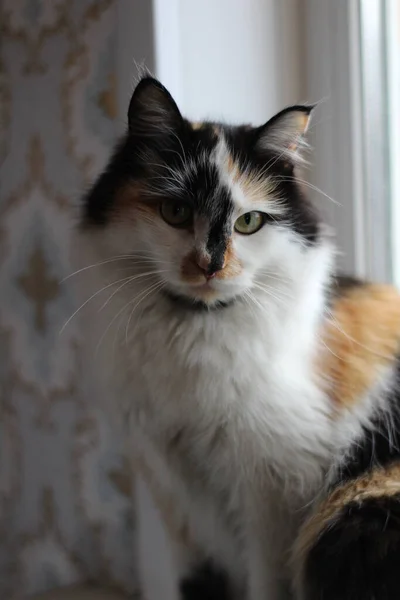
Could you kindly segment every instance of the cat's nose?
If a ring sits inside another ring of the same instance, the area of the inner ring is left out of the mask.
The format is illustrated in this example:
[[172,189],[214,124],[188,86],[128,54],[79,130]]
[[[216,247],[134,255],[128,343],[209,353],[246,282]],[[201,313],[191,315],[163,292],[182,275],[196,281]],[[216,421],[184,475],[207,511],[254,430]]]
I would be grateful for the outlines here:
[[203,254],[198,256],[196,261],[198,266],[204,274],[207,280],[209,280],[215,277],[218,270],[220,269],[214,267],[216,266],[211,264],[211,258],[208,256]]

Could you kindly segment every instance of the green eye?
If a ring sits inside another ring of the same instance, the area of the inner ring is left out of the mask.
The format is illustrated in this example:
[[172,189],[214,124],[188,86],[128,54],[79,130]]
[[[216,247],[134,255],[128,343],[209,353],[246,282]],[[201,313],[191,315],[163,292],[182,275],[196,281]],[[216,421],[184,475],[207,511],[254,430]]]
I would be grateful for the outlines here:
[[244,214],[237,219],[234,225],[234,229],[239,233],[243,234],[248,235],[252,234],[258,231],[263,226],[264,222],[264,217],[263,213],[257,211],[253,211]]
[[189,225],[192,221],[193,213],[191,207],[187,203],[167,200],[163,202],[160,207],[160,211],[161,215],[165,222],[174,227],[184,227]]

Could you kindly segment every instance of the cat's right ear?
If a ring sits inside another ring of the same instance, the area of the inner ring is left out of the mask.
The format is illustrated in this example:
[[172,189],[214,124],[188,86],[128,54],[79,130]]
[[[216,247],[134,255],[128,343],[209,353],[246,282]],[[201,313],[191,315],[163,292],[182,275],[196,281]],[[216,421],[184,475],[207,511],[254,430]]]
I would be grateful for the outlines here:
[[176,104],[168,90],[157,80],[151,77],[144,77],[138,84],[133,93],[128,110],[128,120],[129,132],[133,135],[137,135],[141,137],[148,137],[164,136],[176,131],[184,121]]

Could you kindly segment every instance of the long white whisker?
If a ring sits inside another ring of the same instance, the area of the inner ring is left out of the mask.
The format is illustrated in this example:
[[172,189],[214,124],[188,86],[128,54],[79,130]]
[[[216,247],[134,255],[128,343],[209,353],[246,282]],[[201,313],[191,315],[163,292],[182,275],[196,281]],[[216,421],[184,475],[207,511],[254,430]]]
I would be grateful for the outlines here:
[[258,285],[260,284],[254,283],[253,285],[257,288],[261,290],[266,294],[277,301],[282,304],[282,306],[288,307],[288,304],[285,303],[285,299],[278,296],[277,296],[273,293],[268,288]]
[[265,290],[266,292],[272,294],[270,295],[275,294],[277,298],[281,295],[286,298],[289,299],[293,299],[293,296],[285,290],[283,289],[279,289],[279,290],[275,288],[271,291],[270,287],[266,284],[255,279],[254,284],[261,289]]
[[[147,293],[134,305],[128,319],[125,331],[125,337],[126,345],[128,345],[128,341],[129,327],[133,314],[137,308],[145,298],[149,296],[149,294],[165,287],[166,283],[161,281],[162,282],[158,282],[146,290]],[[137,324],[136,325],[134,332],[136,330]]]
[[115,295],[124,287],[130,283],[138,279],[143,277],[147,277],[167,272],[166,270],[158,270],[156,271],[149,271],[145,273],[141,273],[130,277],[129,279],[120,285],[117,289],[113,291],[109,298],[108,298],[100,308],[98,312],[102,311],[108,304]]
[[288,180],[286,181],[297,181],[301,183],[312,190],[315,191],[323,196],[332,202],[336,205],[340,207],[343,205],[330,196],[318,187],[315,185],[307,181],[296,176],[297,177],[289,176],[279,176],[275,179],[282,181]]
[[[257,307],[263,312],[266,313],[266,309],[250,291],[251,290],[247,290],[247,294],[249,298],[254,304]],[[277,320],[273,318],[273,317],[270,311],[268,314],[269,319],[275,328],[277,324]]]
[[[97,267],[106,264],[119,261],[127,260],[131,260],[134,266],[141,263],[139,262],[157,262],[161,263],[162,261],[158,259],[152,257],[148,257],[138,254],[127,254],[107,259],[84,267],[79,269],[74,272],[67,275],[67,276],[60,280],[59,284],[63,283],[67,280],[76,275],[89,269]],[[133,260],[140,257],[140,261]]]
[[[140,298],[142,294],[146,292],[149,288],[146,288],[145,290],[139,293],[131,300],[126,303],[117,313],[112,319],[106,328],[101,337],[96,347],[95,354],[95,358],[97,355],[99,350],[102,343],[110,328],[115,321],[132,303],[136,301],[139,296]],[[159,280],[156,284],[161,283]]]
[[122,256],[107,259],[81,268],[61,279],[59,283],[61,284],[75,275],[76,275],[89,269],[109,263],[114,262],[116,262],[120,260],[126,260],[131,259],[131,255],[120,255]]
[[278,272],[274,272],[267,270],[261,270],[258,272],[262,275],[266,276],[270,279],[272,279],[280,281],[283,283],[291,281],[290,280],[290,278]]
[[85,306],[94,298],[102,292],[111,287],[112,286],[127,280],[128,279],[130,279],[130,277],[126,277],[110,283],[102,288],[98,290],[94,293],[76,310],[74,312],[63,325],[59,333],[60,336],[71,321],[80,311]]
[[132,300],[128,301],[117,313],[112,319],[106,328],[101,337],[96,347],[95,354],[95,359],[97,355],[101,345],[107,333],[112,325],[119,316],[137,299],[136,295]]
[[256,314],[252,305],[253,298],[251,293],[247,290],[246,290],[244,294],[244,299],[249,307],[249,309],[252,313],[255,318],[256,318]]

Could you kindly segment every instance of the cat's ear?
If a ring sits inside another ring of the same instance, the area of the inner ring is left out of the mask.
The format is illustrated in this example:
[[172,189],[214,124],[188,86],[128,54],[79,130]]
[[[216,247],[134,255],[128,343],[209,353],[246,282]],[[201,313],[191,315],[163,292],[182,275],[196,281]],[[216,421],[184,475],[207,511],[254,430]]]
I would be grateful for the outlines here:
[[166,88],[158,81],[152,77],[146,76],[139,82],[134,91],[131,99],[128,111],[128,124],[130,133],[141,136],[161,136],[175,131],[181,125],[183,120],[179,110],[173,98]]
[[257,134],[256,149],[261,152],[264,151],[273,151],[284,158],[296,162],[302,161],[301,151],[306,145],[305,135],[309,126],[311,116],[314,106],[296,105],[283,110],[270,119],[265,125],[259,128]]

